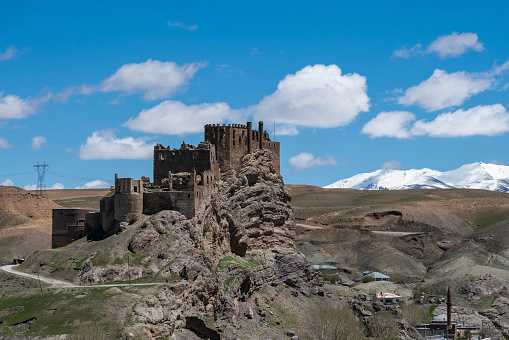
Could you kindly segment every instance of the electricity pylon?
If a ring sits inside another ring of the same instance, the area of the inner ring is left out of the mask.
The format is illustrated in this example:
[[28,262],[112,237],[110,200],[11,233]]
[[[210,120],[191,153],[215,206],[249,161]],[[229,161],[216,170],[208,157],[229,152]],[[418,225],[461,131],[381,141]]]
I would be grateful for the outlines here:
[[41,164],[40,165],[38,161],[37,164],[33,166],[38,175],[37,189],[37,194],[42,197],[47,197],[46,190],[45,177],[46,169],[50,166],[45,163]]

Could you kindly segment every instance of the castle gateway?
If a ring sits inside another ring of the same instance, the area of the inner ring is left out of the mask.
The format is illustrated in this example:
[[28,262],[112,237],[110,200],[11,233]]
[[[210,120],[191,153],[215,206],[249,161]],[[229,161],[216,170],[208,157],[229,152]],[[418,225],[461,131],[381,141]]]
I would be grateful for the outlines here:
[[[100,212],[91,212],[85,215],[85,233],[89,234],[98,232],[110,235],[118,232],[124,225],[132,223],[144,214],[149,215],[157,213],[163,210],[177,210],[188,218],[194,217],[204,199],[210,195],[214,184],[221,174],[230,170],[240,171],[242,157],[256,150],[262,149],[271,151],[275,170],[280,174],[280,142],[271,141],[268,132],[263,130],[263,122],[259,122],[258,130],[253,130],[251,121],[245,125],[237,124],[222,125],[216,124],[205,125],[204,141],[195,146],[182,143],[181,147],[172,149],[159,144],[154,146],[153,172],[153,182],[147,177],[142,177],[139,181],[132,178],[120,178],[115,174],[115,192],[113,196],[106,196],[101,199],[100,206]],[[53,224],[60,222],[54,220]]]

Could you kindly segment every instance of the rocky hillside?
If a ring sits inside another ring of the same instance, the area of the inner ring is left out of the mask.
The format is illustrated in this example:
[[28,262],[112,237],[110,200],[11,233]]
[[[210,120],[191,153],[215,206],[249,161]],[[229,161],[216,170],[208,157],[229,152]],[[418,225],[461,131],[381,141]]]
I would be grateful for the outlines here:
[[[299,295],[309,296],[317,293],[322,280],[302,254],[296,251],[294,242],[295,224],[289,193],[285,190],[281,175],[276,174],[268,153],[260,151],[244,157],[242,169],[238,175],[233,171],[224,174],[213,193],[201,207],[196,217],[189,220],[176,211],[165,211],[138,221],[119,234],[97,242],[88,242],[81,240],[70,246],[54,250],[37,252],[23,264],[25,270],[73,281],[82,284],[132,280],[157,281],[166,283],[156,293],[141,297],[133,306],[133,324],[128,331],[150,337],[156,337],[178,329],[187,330],[198,336],[214,339],[230,329],[237,318],[247,315],[249,319],[263,320],[269,312],[263,310],[254,296],[264,289],[275,292],[273,287],[283,285]],[[205,325],[204,320],[215,320],[209,325]],[[244,338],[258,338],[253,333]]]

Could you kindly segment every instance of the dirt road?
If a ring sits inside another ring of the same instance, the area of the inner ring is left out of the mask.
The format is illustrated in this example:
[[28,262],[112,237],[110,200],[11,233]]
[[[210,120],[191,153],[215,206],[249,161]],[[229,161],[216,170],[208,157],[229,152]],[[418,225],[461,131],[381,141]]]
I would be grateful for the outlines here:
[[1,267],[0,266],[0,270],[13,274],[28,278],[34,279],[51,285],[50,289],[51,288],[89,288],[112,287],[135,286],[141,286],[160,285],[165,283],[136,283],[128,284],[130,283],[122,284],[117,284],[95,285],[77,285],[64,281],[48,278],[40,276],[33,274],[26,273],[15,270],[16,265],[6,265]]

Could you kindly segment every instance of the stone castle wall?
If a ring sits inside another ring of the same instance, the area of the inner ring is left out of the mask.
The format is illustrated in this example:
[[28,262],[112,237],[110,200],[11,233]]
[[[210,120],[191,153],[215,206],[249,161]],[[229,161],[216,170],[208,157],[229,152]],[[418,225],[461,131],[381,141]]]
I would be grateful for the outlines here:
[[154,172],[154,177],[153,181],[154,185],[160,185],[163,179],[168,177],[168,173],[192,172],[193,168],[199,176],[205,171],[217,168],[216,162],[215,151],[214,147],[200,143],[198,147],[174,149],[167,148],[158,143],[154,148],[154,164],[153,168]]
[[258,130],[253,130],[251,121],[247,125],[235,124],[224,125],[214,124],[205,126],[205,141],[209,142],[215,147],[216,153],[216,159],[219,166],[220,172],[225,172],[233,168],[239,174],[242,158],[255,150],[262,149],[270,150],[273,155],[273,162],[279,175],[280,169],[279,165],[280,161],[280,147],[279,142],[271,141],[268,133],[263,130],[263,122],[259,122]]
[[52,209],[52,248],[56,248],[64,246],[83,236],[85,229],[85,223],[86,217],[84,216],[88,213],[98,212],[98,209]]
[[129,178],[119,178],[115,173],[115,195],[101,198],[100,213],[91,212],[85,219],[85,213],[79,212],[79,224],[77,216],[70,218],[76,227],[72,227],[64,213],[54,216],[53,239],[55,248],[69,243],[75,236],[78,229],[90,233],[102,227],[102,232],[108,235],[118,232],[120,223],[125,222],[130,224],[142,217],[143,214],[150,215],[165,210],[177,210],[188,218],[194,217],[201,204],[210,194],[221,173],[234,169],[239,175],[243,157],[258,149],[270,150],[276,172],[280,174],[280,143],[271,141],[269,135],[263,128],[263,122],[259,122],[257,131],[252,129],[252,122],[245,124],[205,125],[205,141],[200,143],[197,147],[183,143],[179,149],[171,149],[160,144],[154,146],[154,176],[153,183],[149,183],[149,179],[144,177],[140,181]]

